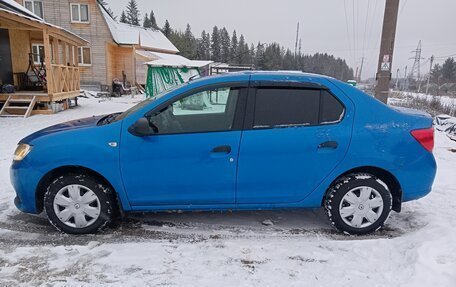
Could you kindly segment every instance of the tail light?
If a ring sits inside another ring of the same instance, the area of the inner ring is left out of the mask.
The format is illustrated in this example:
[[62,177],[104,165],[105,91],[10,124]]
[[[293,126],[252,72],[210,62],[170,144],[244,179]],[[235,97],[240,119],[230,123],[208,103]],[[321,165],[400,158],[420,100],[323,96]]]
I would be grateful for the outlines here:
[[426,129],[419,129],[411,131],[412,136],[427,150],[431,153],[434,147],[434,129],[432,128],[428,128]]

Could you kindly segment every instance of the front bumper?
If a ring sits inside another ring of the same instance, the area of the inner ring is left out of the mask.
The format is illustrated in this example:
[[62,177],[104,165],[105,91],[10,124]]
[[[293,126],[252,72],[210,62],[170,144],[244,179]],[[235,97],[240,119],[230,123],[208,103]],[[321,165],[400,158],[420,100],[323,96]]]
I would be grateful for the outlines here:
[[18,209],[23,212],[35,214],[41,213],[37,206],[36,195],[37,187],[39,182],[44,174],[32,167],[27,163],[26,159],[20,161],[14,161],[10,169],[10,179],[13,186],[16,192],[16,198],[14,199],[14,203]]

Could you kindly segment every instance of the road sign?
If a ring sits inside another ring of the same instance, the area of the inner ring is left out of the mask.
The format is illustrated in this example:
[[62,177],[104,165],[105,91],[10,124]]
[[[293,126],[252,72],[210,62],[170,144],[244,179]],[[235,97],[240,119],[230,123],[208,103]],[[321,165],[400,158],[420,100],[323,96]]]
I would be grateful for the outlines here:
[[389,62],[383,62],[381,65],[381,71],[390,71],[390,69],[391,63]]

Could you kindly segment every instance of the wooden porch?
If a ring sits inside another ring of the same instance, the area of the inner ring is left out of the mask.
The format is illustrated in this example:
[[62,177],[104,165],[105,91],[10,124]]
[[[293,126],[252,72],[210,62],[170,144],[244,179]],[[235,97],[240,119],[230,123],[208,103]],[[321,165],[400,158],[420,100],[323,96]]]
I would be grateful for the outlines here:
[[[78,65],[79,51],[78,47],[87,45],[86,41],[72,33],[59,27],[17,13],[12,11],[0,10],[0,29],[8,30],[13,75],[9,83],[15,87],[15,93],[0,93],[0,106],[4,105],[0,111],[0,116],[12,116],[17,115],[26,116],[35,114],[51,113],[54,111],[48,107],[55,102],[65,102],[78,96],[80,92],[80,71]],[[29,91],[23,80],[27,83],[32,82],[40,82]],[[32,45],[40,47],[38,53],[32,49]],[[23,106],[29,104],[27,109]]]

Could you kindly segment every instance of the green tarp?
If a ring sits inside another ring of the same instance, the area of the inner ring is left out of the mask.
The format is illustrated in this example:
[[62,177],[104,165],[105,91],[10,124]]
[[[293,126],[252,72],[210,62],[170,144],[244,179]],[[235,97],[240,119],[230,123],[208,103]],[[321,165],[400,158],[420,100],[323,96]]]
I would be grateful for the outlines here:
[[152,97],[164,91],[181,84],[186,82],[192,77],[199,74],[199,70],[196,68],[188,68],[184,67],[180,68],[172,67],[160,67],[148,66],[146,85],[145,89],[147,97]]

